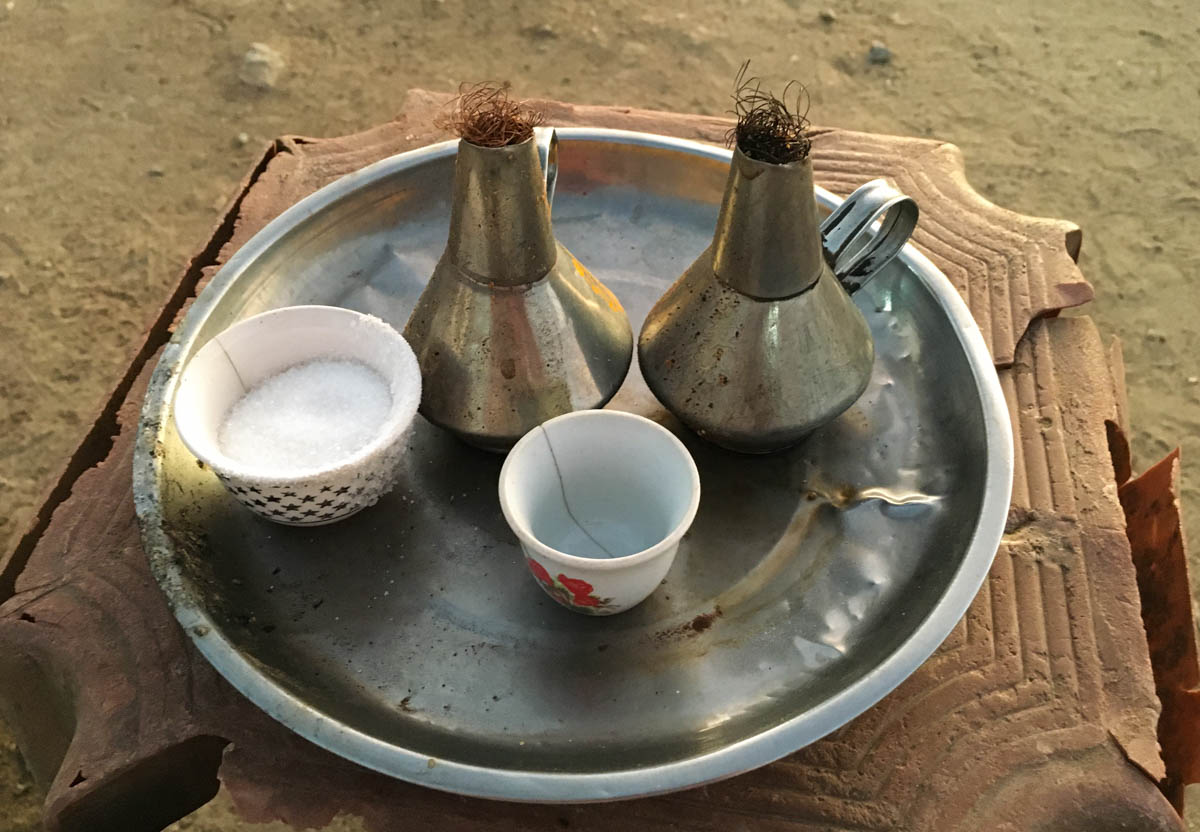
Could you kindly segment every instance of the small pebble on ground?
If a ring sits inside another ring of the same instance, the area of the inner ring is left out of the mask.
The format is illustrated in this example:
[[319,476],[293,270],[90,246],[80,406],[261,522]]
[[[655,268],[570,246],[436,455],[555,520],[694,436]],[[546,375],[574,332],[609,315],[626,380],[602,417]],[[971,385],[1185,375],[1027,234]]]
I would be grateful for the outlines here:
[[867,59],[870,64],[879,65],[889,64],[891,62],[893,55],[892,51],[881,41],[874,41],[868,50]]
[[554,28],[545,22],[522,29],[522,33],[534,39],[540,40],[553,39],[557,38],[558,34]]
[[241,82],[256,89],[266,90],[275,88],[286,65],[282,56],[278,51],[264,43],[252,43],[243,57],[238,76]]

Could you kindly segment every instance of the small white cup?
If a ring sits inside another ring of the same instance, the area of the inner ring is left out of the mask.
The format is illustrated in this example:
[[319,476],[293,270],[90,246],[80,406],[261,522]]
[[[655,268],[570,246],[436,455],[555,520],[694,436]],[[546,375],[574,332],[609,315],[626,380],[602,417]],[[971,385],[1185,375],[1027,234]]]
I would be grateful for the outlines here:
[[[321,525],[341,520],[376,502],[391,487],[405,446],[405,434],[416,413],[421,393],[419,368],[413,350],[397,331],[380,319],[343,308],[323,306],[295,306],[274,310],[243,320],[212,338],[194,355],[183,372],[174,403],[174,417],[180,437],[191,452],[212,469],[228,490],[246,507],[269,520],[290,525]],[[219,430],[230,409],[242,395],[267,378],[296,365],[319,359],[357,360],[379,373],[389,384],[392,400],[390,411],[376,438],[351,456],[328,467],[282,476],[258,471],[222,453],[218,440]]]
[[586,410],[555,417],[526,434],[510,451],[500,473],[499,496],[505,519],[517,535],[534,578],[551,597],[570,610],[593,615],[609,615],[629,609],[650,595],[668,572],[678,550],[679,543],[695,517],[700,497],[700,479],[694,460],[680,440],[661,425],[637,415],[613,410]]

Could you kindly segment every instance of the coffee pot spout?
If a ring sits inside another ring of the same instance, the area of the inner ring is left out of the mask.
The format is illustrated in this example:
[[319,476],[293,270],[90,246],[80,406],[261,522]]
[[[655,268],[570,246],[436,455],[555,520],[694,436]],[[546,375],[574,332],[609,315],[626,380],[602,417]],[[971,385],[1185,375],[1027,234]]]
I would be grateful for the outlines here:
[[806,291],[819,279],[825,266],[818,226],[818,211],[813,192],[812,159],[806,158],[787,164],[774,164],[751,158],[735,147],[712,245],[712,268],[719,281],[729,288],[756,300],[773,300],[791,297]]

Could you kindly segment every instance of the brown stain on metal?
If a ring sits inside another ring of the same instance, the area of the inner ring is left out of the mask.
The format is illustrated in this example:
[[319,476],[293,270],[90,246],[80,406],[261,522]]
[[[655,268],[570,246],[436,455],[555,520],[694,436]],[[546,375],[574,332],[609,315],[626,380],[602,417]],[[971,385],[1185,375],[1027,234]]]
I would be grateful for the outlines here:
[[830,501],[836,508],[843,508],[853,504],[861,499],[859,491],[852,486],[847,485],[840,488],[831,496]]
[[843,485],[832,489],[824,490],[813,488],[805,492],[805,499],[810,502],[823,501],[838,509],[844,509],[864,500],[862,493],[852,485]]
[[678,625],[656,632],[651,640],[658,643],[674,640],[680,638],[692,637],[711,628],[716,619],[723,615],[723,610],[719,605],[715,605],[712,611],[700,614],[688,621]]
[[689,625],[692,630],[697,633],[702,632],[708,629],[713,625],[714,621],[722,615],[722,611],[720,606],[716,606],[712,612],[698,615],[691,621]]

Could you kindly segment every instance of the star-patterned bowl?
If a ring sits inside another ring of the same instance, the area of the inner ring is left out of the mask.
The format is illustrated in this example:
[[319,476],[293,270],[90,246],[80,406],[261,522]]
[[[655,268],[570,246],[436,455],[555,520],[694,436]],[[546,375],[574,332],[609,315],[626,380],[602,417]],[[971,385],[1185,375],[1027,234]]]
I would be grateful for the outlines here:
[[[215,336],[197,352],[184,371],[174,403],[174,417],[181,440],[198,459],[207,465],[240,503],[270,521],[292,525],[322,525],[342,520],[375,503],[391,488],[420,399],[420,373],[414,353],[401,334],[380,319],[343,308],[323,306],[292,306],[271,311],[244,320]],[[360,450],[330,466],[286,476],[271,475],[225,455],[218,441],[220,426],[232,405],[248,390],[275,373],[312,360],[333,358],[359,361],[379,373],[389,384],[393,403],[377,436]]]

